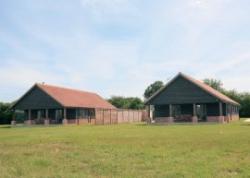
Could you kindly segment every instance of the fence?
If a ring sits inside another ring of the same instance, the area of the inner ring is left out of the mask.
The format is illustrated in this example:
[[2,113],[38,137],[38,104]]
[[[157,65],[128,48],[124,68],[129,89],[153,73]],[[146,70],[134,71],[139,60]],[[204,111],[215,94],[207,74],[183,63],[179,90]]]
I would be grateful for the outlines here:
[[141,122],[141,121],[145,120],[146,116],[146,111],[144,110],[135,110],[117,109],[96,109],[95,118],[95,124],[98,125],[114,124],[123,123]]

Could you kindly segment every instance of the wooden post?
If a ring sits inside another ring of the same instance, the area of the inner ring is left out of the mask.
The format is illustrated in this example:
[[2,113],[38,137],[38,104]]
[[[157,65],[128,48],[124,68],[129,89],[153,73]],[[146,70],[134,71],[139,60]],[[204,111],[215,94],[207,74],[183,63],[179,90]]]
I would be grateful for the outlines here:
[[[79,121],[78,116],[77,108],[75,108],[75,120],[77,125],[79,125]],[[88,121],[89,123],[89,118]]]
[[33,124],[32,123],[31,118],[31,109],[28,109],[28,119],[26,123],[29,125]]
[[173,115],[172,108],[172,104],[169,104],[169,116],[167,121],[168,123],[172,123],[173,121]]
[[221,102],[219,102],[219,116],[218,120],[220,123],[224,123],[223,111],[223,107]]
[[39,110],[37,110],[37,115],[36,119],[41,119],[41,111]]
[[197,116],[196,109],[196,104],[193,104],[193,116]]
[[223,116],[223,112],[222,103],[220,101],[219,106],[219,116]]
[[116,110],[116,116],[117,114],[116,119],[117,117],[116,122],[117,125],[118,123],[118,116],[119,118],[118,114],[118,110]]
[[16,125],[15,111],[15,110],[14,108],[13,113],[11,124],[12,126]]
[[172,117],[172,104],[169,104],[169,117]]
[[229,122],[231,120],[230,115],[228,113],[228,104],[225,105],[225,109],[226,121]]
[[153,116],[151,119],[151,105],[147,105],[146,108],[147,112],[147,116],[149,119],[150,120],[154,120]]
[[29,108],[28,113],[28,120],[31,120],[31,110]]
[[227,117],[228,115],[228,104],[224,105],[226,106],[225,110],[226,114]]
[[122,111],[122,123],[124,123],[124,117],[123,108]]
[[198,121],[196,108],[196,104],[193,104],[193,112],[192,121],[193,123],[197,123]]
[[140,120],[139,117],[140,119],[139,114],[139,109],[138,112],[138,116],[137,121],[140,122]]
[[65,108],[63,108],[63,124],[66,124],[64,125],[68,124],[67,117],[67,109]]
[[102,109],[103,111],[103,126],[104,124],[104,109]]
[[112,120],[111,113],[111,108],[110,110],[110,124],[112,124]]
[[132,111],[133,113],[133,123],[134,121],[134,110]]
[[49,118],[48,113],[48,109],[45,109],[45,118],[44,123],[45,125],[49,125]]
[[63,110],[64,119],[68,118],[67,117],[66,114],[67,116],[67,112],[65,107]]
[[45,115],[46,119],[49,119],[48,113],[48,109],[45,110]]

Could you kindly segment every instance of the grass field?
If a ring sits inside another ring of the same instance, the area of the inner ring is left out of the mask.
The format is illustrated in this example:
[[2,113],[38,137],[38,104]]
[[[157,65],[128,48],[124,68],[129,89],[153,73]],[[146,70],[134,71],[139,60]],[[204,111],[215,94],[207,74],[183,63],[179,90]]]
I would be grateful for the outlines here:
[[0,176],[5,178],[22,177],[42,177],[54,178],[67,177],[71,178],[78,177],[167,177],[250,177],[250,125],[239,123],[226,124],[180,125],[162,126],[139,124],[130,124],[107,126],[52,126],[48,127],[40,126],[10,128],[6,126],[0,127]]

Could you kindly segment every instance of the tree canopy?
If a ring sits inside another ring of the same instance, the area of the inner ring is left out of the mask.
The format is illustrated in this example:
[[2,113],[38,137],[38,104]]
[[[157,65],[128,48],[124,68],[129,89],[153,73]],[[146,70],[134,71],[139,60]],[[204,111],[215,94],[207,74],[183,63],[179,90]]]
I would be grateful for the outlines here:
[[155,81],[155,82],[149,85],[146,89],[144,93],[144,98],[147,99],[150,97],[161,88],[164,86],[163,82],[161,81]]
[[222,80],[212,79],[207,78],[203,80],[204,82],[205,83],[215,89],[219,91],[223,91],[223,83],[220,81]]
[[9,109],[11,105],[11,103],[4,103],[0,102],[0,124],[10,124],[12,118],[13,112],[10,110]]
[[140,98],[136,97],[127,97],[117,96],[113,96],[109,99],[108,100],[110,103],[118,108],[125,109],[142,109],[144,108],[144,104],[142,100]]

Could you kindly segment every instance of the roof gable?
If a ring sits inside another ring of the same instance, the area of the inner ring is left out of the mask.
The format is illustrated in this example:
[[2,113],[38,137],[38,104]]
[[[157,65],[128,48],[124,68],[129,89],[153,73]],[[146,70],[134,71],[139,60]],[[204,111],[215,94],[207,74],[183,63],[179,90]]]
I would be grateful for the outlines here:
[[[239,104],[223,94],[214,89],[202,82],[186,75],[180,73],[176,76],[169,82],[163,87],[159,90],[144,103],[149,104],[153,104],[156,102],[170,103],[177,102],[183,103],[194,102],[210,102],[221,101],[226,103],[230,103],[235,105],[239,105]],[[183,80],[180,84],[179,80],[181,79]],[[166,101],[161,101],[161,100],[165,100]],[[164,97],[161,99],[159,98]]]
[[55,100],[45,92],[42,90],[36,85],[35,85],[29,89],[20,99],[16,101],[12,107],[13,108],[22,110],[29,109],[33,109],[50,108],[58,108],[63,106],[58,102]]

